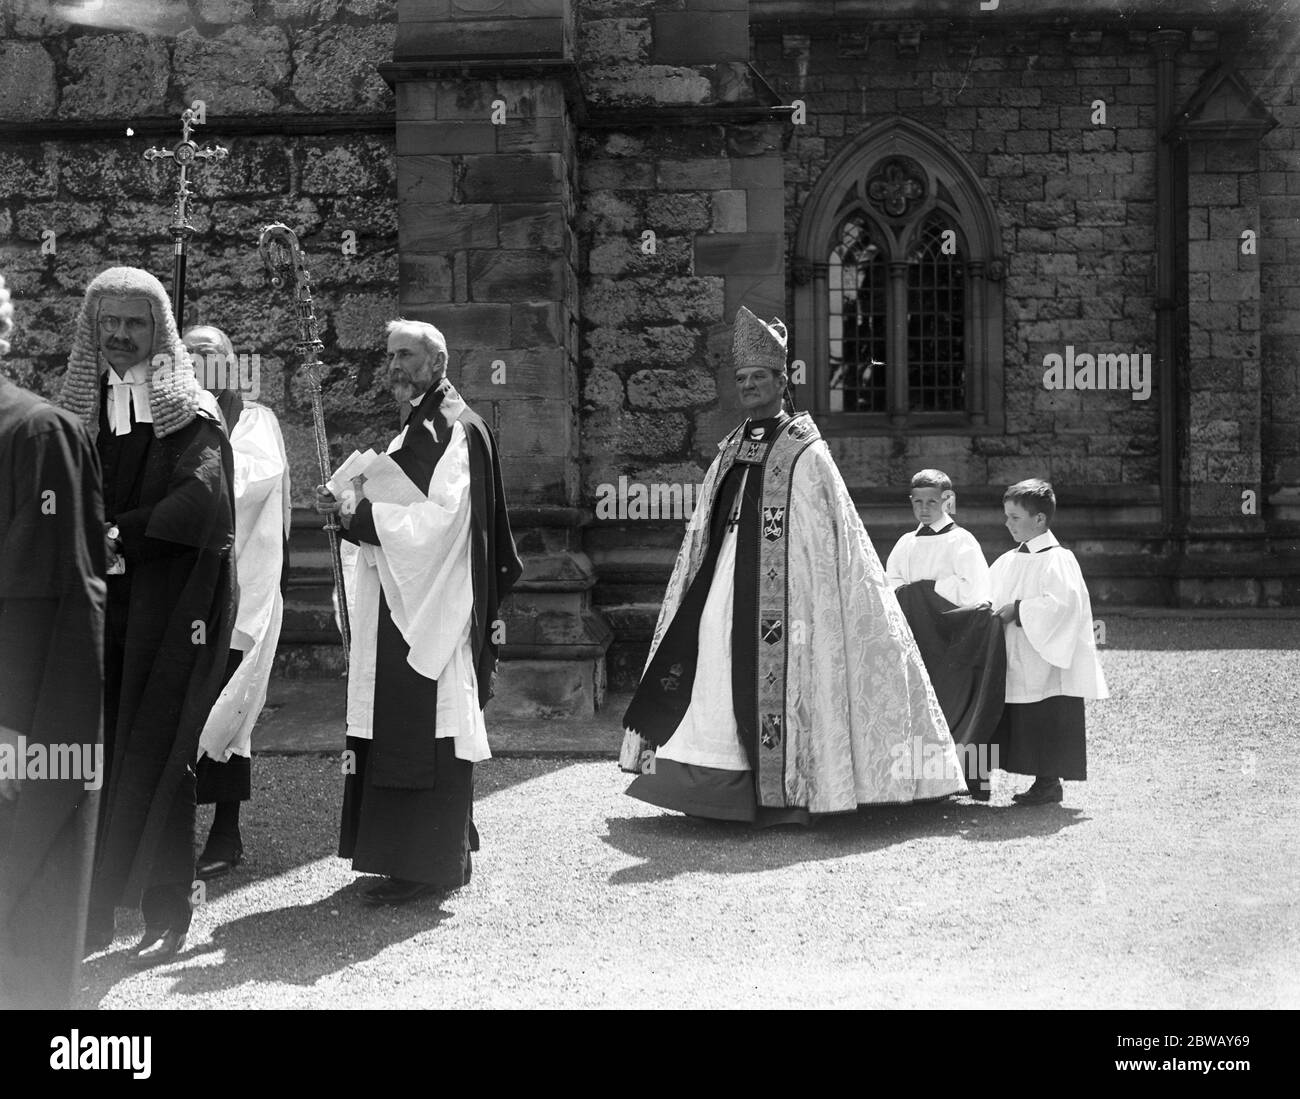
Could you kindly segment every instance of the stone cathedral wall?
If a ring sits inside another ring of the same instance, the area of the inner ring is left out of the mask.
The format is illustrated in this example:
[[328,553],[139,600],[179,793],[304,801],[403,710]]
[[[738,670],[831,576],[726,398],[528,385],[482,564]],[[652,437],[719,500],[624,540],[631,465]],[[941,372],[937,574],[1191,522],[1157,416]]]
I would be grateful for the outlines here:
[[[239,352],[259,356],[258,395],[282,418],[300,509],[317,479],[308,399],[296,374],[296,330],[287,295],[268,286],[255,245],[260,225],[280,219],[298,231],[312,269],[326,365],[325,402],[334,456],[387,439],[394,425],[389,397],[373,380],[382,362],[383,322],[405,307],[444,326],[451,348],[450,376],[499,430],[511,503],[533,514],[520,539],[528,554],[585,553],[598,581],[590,597],[617,632],[610,679],[623,686],[636,675],[683,527],[682,507],[738,413],[729,357],[730,320],[740,303],[797,326],[795,233],[828,163],[873,124],[898,115],[928,128],[966,163],[991,201],[1005,264],[1000,428],[922,433],[898,429],[834,435],[830,444],[883,556],[910,517],[901,496],[920,465],[945,467],[963,492],[964,518],[994,552],[1001,485],[1037,473],[1055,480],[1097,599],[1145,602],[1213,600],[1268,605],[1300,600],[1292,565],[1272,563],[1267,578],[1235,576],[1228,542],[1200,592],[1178,593],[1160,540],[1160,403],[1121,392],[1044,390],[1043,356],[1066,351],[1156,352],[1156,57],[1151,3],[1087,0],[973,15],[974,1],[744,0],[164,0],[71,24],[42,15],[33,0],[0,0],[0,264],[15,294],[18,326],[6,370],[21,384],[50,395],[62,370],[82,289],[99,269],[124,262],[170,280],[173,168],[141,159],[145,148],[175,144],[181,110],[201,98],[209,118],[194,139],[228,146],[230,158],[195,169],[186,320],[225,327]],[[1188,468],[1197,520],[1232,510],[1241,487],[1257,487],[1265,512],[1242,537],[1258,538],[1265,520],[1291,555],[1300,518],[1300,204],[1295,83],[1300,22],[1253,1],[1191,0],[1165,7],[1188,34],[1176,57],[1174,103],[1187,103],[1216,65],[1229,64],[1278,124],[1255,143],[1203,141],[1189,153],[1186,237]],[[655,518],[600,514],[641,485],[677,511]],[[377,66],[441,64],[434,76],[404,76],[394,96]],[[331,628],[317,606],[299,634],[326,640]],[[497,97],[505,101],[509,126],[484,117]],[[491,376],[499,360],[513,381],[503,388]],[[1258,237],[1248,255],[1238,245],[1246,229]]]
[[374,67],[392,57],[396,20],[395,0],[199,0],[132,8],[123,25],[75,26],[38,13],[27,0],[11,0],[0,6],[0,122],[12,128],[0,141],[0,265],[15,293],[18,327],[7,369],[17,383],[51,395],[66,364],[68,340],[84,287],[97,272],[116,263],[145,267],[170,287],[172,262],[169,228],[176,173],[168,162],[145,163],[141,154],[151,146],[170,148],[180,137],[180,111],[201,98],[208,120],[192,136],[201,145],[221,144],[231,151],[224,161],[201,164],[193,173],[186,322],[215,324],[229,332],[238,354],[258,355],[259,398],[280,417],[292,465],[295,505],[307,505],[317,478],[309,401],[295,374],[297,332],[288,295],[268,285],[256,246],[260,226],[282,220],[298,233],[312,273],[327,372],[324,390],[333,448],[339,455],[391,434],[392,415],[387,392],[370,384],[374,369],[382,363],[383,323],[397,312],[398,243],[393,124],[394,96]]

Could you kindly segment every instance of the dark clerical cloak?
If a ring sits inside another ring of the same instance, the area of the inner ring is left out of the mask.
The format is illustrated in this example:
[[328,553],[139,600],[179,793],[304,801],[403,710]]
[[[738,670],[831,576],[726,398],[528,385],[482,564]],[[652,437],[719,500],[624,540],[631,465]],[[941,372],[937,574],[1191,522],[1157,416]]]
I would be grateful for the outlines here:
[[896,590],[898,601],[909,623],[965,769],[968,789],[975,790],[980,783],[986,791],[991,769],[1001,766],[992,747],[1005,700],[1006,658],[1002,620],[987,606],[958,607],[936,593],[933,579],[904,584]]
[[[376,624],[354,620],[351,695],[370,689],[362,680],[373,666],[373,709],[368,716],[372,739],[351,735],[346,742],[356,766],[346,778],[339,855],[353,859],[353,869],[451,888],[468,881],[469,852],[478,846],[472,822],[472,762],[456,757],[454,737],[437,737],[438,682],[417,672],[408,661],[411,649],[393,617],[385,591],[379,590]],[[436,468],[447,452],[456,422],[462,425],[469,449],[469,550],[473,605],[469,638],[481,710],[491,696],[497,660],[494,626],[500,602],[522,574],[506,510],[497,446],[490,430],[444,379],[431,389],[411,414],[405,437],[389,455],[422,493],[427,493]],[[383,547],[370,500],[362,498],[345,536],[355,544]],[[373,661],[358,646],[374,644]]]
[[189,830],[193,830],[193,764],[201,731],[223,683],[236,607],[233,561],[233,459],[228,436],[217,422],[200,414],[178,431],[158,439],[151,424],[136,424],[128,435],[114,436],[105,414],[107,401],[101,397],[98,447],[103,465],[105,514],[120,529],[126,573],[108,578],[105,731],[109,767],[96,863],[95,910],[131,900],[151,881],[180,882],[193,871],[192,835],[180,836],[178,802],[188,799]]
[[[0,1006],[69,1007],[81,956],[100,782],[105,555],[99,460],[90,440],[77,418],[0,378],[0,725],[26,739],[25,778],[16,801],[0,801]],[[36,757],[46,759],[45,777],[35,776]],[[0,775],[11,773],[0,760]]]

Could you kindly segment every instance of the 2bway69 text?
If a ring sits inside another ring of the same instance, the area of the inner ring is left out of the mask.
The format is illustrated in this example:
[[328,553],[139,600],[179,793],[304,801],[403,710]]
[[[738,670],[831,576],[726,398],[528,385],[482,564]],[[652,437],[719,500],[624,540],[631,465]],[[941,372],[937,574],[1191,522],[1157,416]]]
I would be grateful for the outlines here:
[[1117,1035],[1117,1046],[1123,1047],[1149,1049],[1165,1048],[1169,1049],[1178,1048],[1243,1047],[1250,1046],[1250,1035],[1195,1035]]

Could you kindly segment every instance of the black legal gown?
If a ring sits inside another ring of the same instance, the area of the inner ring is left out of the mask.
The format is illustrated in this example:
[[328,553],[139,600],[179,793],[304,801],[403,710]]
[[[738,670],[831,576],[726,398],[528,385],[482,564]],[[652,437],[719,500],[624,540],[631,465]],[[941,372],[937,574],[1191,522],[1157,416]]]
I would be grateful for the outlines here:
[[[93,761],[101,742],[105,556],[99,458],[87,434],[75,417],[0,377],[0,725],[25,737],[28,744],[72,746]],[[15,801],[0,801],[0,1007],[70,1007],[81,957],[99,794],[86,788],[84,769],[81,777],[27,779]]]
[[198,740],[225,677],[237,599],[233,562],[233,454],[222,425],[201,414],[177,432],[158,440],[151,423],[136,424],[128,435],[114,435],[106,419],[106,384],[102,386],[97,445],[103,466],[105,513],[120,529],[126,573],[109,577],[105,653],[105,737],[108,772],[96,860],[91,919],[98,930],[110,927],[114,905],[141,903],[149,926],[188,927],[188,895],[194,867],[195,763]]
[[[478,835],[473,823],[473,763],[455,758],[454,738],[436,738],[437,682],[420,675],[407,662],[409,647],[394,623],[382,592],[378,618],[372,739],[346,738],[356,768],[345,777],[339,855],[352,860],[354,870],[452,889],[469,881],[472,850],[478,850]],[[390,456],[422,492],[426,492],[436,466],[446,451],[455,421],[463,423],[469,444],[471,483],[471,535],[474,606],[471,639],[482,707],[491,695],[497,657],[491,626],[498,616],[500,601],[522,574],[508,520],[497,448],[489,427],[468,408],[445,379],[428,391],[411,416],[406,439]],[[368,500],[363,499],[343,536],[354,542],[380,545]],[[429,419],[435,423],[437,440],[423,425]]]

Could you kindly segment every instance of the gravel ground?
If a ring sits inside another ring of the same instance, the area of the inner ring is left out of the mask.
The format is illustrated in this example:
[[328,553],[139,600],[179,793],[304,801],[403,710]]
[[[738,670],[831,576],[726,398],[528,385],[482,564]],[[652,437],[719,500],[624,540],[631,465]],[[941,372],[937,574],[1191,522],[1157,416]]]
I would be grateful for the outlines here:
[[1112,700],[1088,705],[1090,782],[1067,785],[1065,806],[1012,808],[1008,798],[1028,780],[998,773],[991,806],[958,799],[918,806],[868,809],[813,828],[754,832],[748,826],[691,821],[623,796],[626,779],[611,761],[500,758],[479,767],[476,817],[484,842],[470,887],[397,910],[370,910],[359,902],[360,879],[333,853],[341,788],[337,761],[316,757],[262,757],[254,763],[255,795],[243,815],[248,862],[213,887],[197,911],[186,952],[174,963],[140,975],[126,968],[123,951],[140,931],[123,910],[114,949],[84,966],[81,1005],[109,1008],[360,1007],[1300,1007],[1300,935],[1297,931],[1296,743],[1300,738],[1300,622],[1139,620],[1114,619],[1102,654]]

